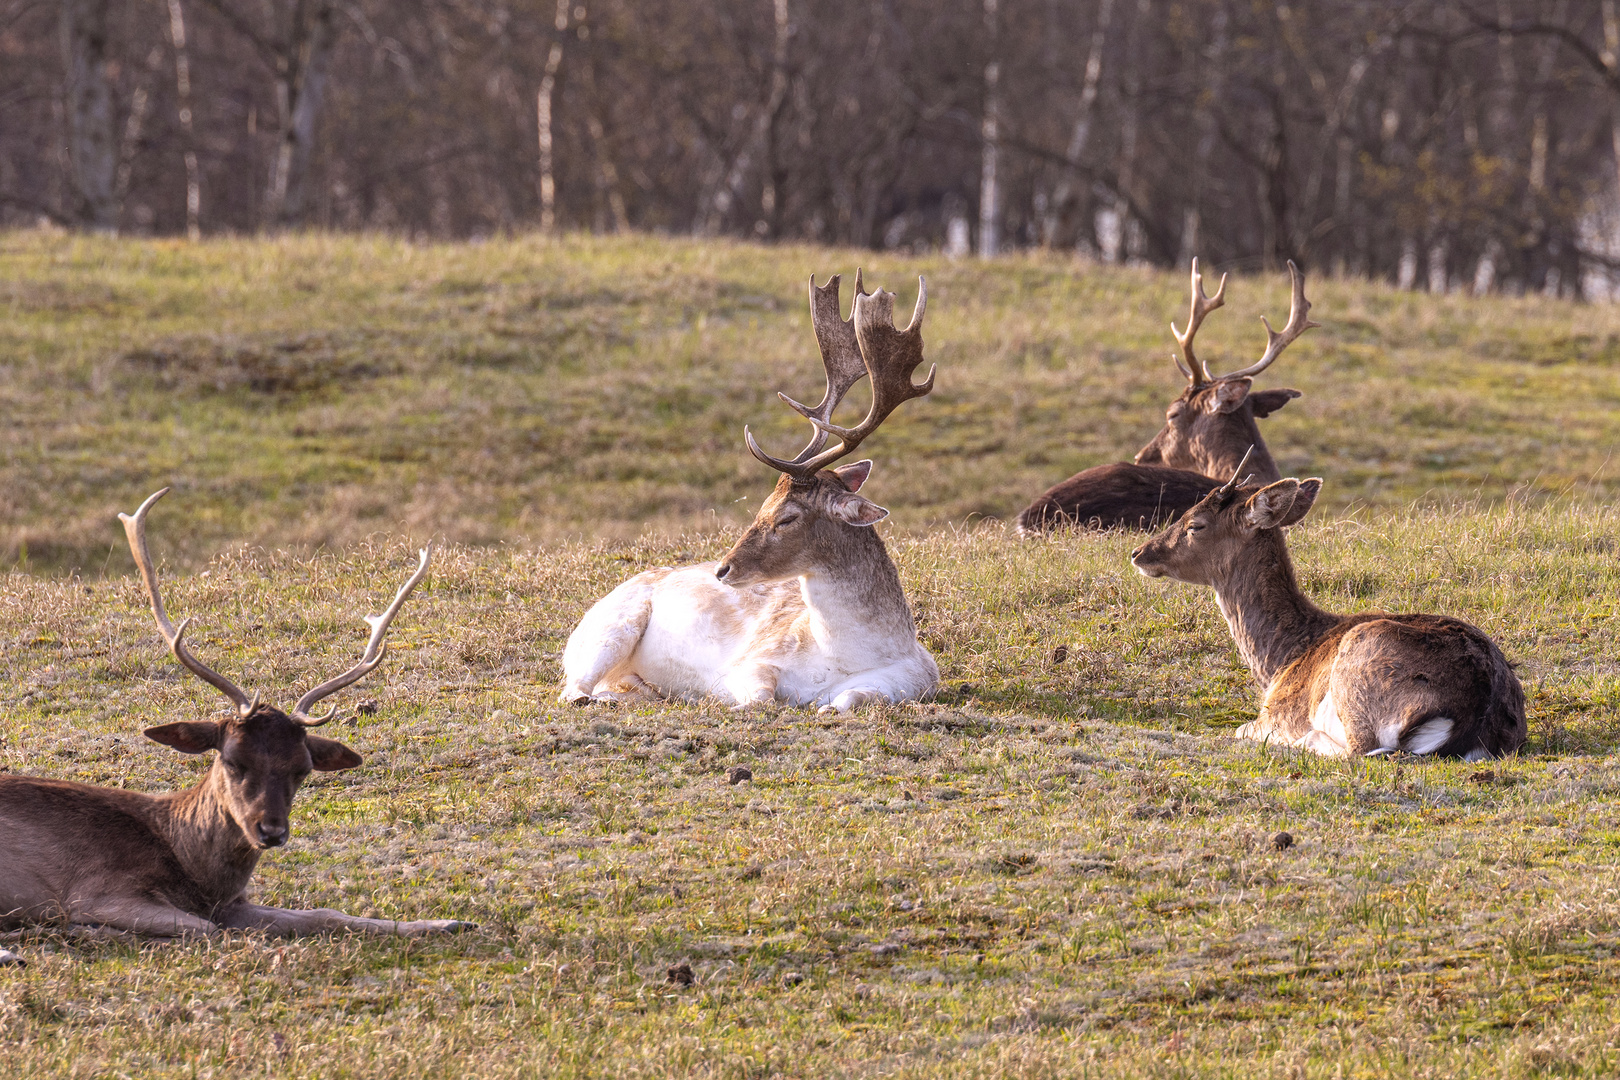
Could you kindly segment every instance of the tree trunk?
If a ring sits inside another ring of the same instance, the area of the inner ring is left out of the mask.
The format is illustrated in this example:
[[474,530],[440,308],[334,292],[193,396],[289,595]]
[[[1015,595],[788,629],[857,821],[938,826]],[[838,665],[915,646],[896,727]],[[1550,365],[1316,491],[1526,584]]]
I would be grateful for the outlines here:
[[186,172],[187,237],[193,241],[200,239],[200,176],[195,144],[189,58],[184,17],[180,0],[167,0],[170,19],[171,40],[175,53],[176,84],[178,112],[184,138],[183,156]]
[[1198,138],[1195,149],[1191,180],[1191,197],[1184,215],[1180,263],[1189,263],[1199,252],[1204,183],[1213,151],[1217,132],[1216,110],[1222,107],[1225,82],[1228,15],[1223,4],[1213,14],[1210,51],[1210,72],[1197,114]]
[[572,0],[557,0],[554,26],[557,33],[549,51],[537,96],[537,109],[539,188],[541,212],[540,228],[548,233],[556,231],[556,191],[553,155],[553,101],[557,77],[564,55],[564,36],[568,28],[568,16]]
[[306,212],[309,173],[314,159],[314,144],[328,80],[330,60],[338,37],[338,10],[334,0],[318,0],[307,8],[301,3],[296,6],[279,52],[276,88],[281,127],[267,199],[267,217],[273,226],[286,227],[302,224]]
[[1103,52],[1115,0],[1101,0],[1095,25],[1091,36],[1075,123],[1065,157],[1070,169],[1060,181],[1052,197],[1042,230],[1043,247],[1054,244],[1073,198],[1073,171],[1082,161],[1089,142],[1103,65]]
[[109,73],[110,0],[63,0],[61,26],[70,158],[76,194],[73,216],[96,232],[115,232],[117,227],[118,209],[115,193],[118,143]]
[[983,0],[984,25],[990,55],[984,70],[984,100],[981,124],[981,166],[979,254],[983,258],[994,258],[1000,251],[1001,212],[998,169],[999,150],[1000,76],[998,0]]

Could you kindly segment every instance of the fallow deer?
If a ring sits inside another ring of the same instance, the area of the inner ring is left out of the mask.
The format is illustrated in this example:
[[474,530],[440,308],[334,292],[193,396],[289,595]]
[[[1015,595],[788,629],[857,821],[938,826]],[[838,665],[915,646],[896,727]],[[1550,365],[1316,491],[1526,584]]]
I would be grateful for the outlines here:
[[1083,470],[1045,492],[1019,514],[1016,529],[1022,535],[1037,535],[1061,527],[1149,529],[1174,519],[1221,484],[1215,477],[1227,475],[1250,447],[1254,450],[1253,473],[1260,481],[1275,481],[1281,476],[1261,437],[1256,420],[1270,415],[1301,394],[1289,388],[1253,392],[1253,378],[1271,365],[1285,348],[1307,330],[1319,325],[1306,318],[1312,305],[1306,298],[1304,276],[1291,261],[1292,300],[1288,324],[1278,333],[1265,320],[1268,344],[1258,363],[1215,377],[1194,352],[1193,339],[1206,315],[1224,305],[1225,274],[1213,296],[1205,295],[1197,259],[1192,260],[1191,307],[1186,332],[1170,327],[1183,356],[1175,361],[1189,383],[1180,396],[1168,406],[1164,428],[1135,456],[1134,463],[1107,464]]
[[34,923],[76,924],[165,936],[213,933],[228,928],[253,929],[279,935],[345,931],[409,935],[462,929],[469,925],[452,920],[399,921],[351,916],[332,910],[287,910],[250,903],[245,892],[261,854],[288,842],[290,807],[299,786],[312,770],[332,771],[356,768],[362,759],[344,744],[309,731],[333,719],[336,709],[317,719],[308,712],[317,702],[361,679],[382,661],[386,631],[404,603],[427,573],[431,547],[421,550],[419,566],[381,615],[366,617],[372,633],[358,664],[303,694],[289,713],[262,702],[199,661],[182,640],[189,620],[173,625],[166,614],[145,534],[146,515],[165,489],[148,498],[134,515],[120,514],[161,635],[180,665],[221,691],[233,705],[231,717],[218,721],[179,721],[145,729],[145,736],[187,754],[217,751],[201,782],[187,790],[156,795],[37,777],[0,775],[0,926]]
[[[588,610],[564,648],[562,701],[579,704],[651,696],[688,699],[711,697],[738,707],[775,700],[841,714],[869,702],[915,700],[936,690],[938,667],[921,644],[895,567],[873,526],[889,512],[858,493],[872,470],[869,460],[831,467],[859,447],[902,402],[931,392],[935,372],[914,386],[911,375],[923,359],[922,327],[927,297],[923,280],[910,324],[903,332],[893,325],[893,293],[865,293],[858,272],[850,319],[840,317],[839,276],[809,288],[812,323],[826,371],[826,391],[814,409],[777,395],[815,426],[810,442],[790,461],[766,454],[745,426],[745,444],[757,459],[783,474],[745,533],[719,563],[648,570],[623,583]],[[832,423],[833,413],[854,384],[869,374],[873,397],[867,416],[851,429]]]
[[1320,479],[1285,479],[1263,485],[1239,481],[1242,464],[1227,483],[1214,490],[1167,529],[1134,551],[1130,561],[1141,574],[1211,586],[1241,655],[1265,691],[1258,718],[1238,729],[1237,736],[1308,749],[1324,755],[1436,754],[1474,761],[1510,754],[1524,743],[1527,733],[1522,686],[1499,648],[1485,633],[1461,619],[1431,614],[1332,614],[1315,606],[1298,587],[1283,530],[1305,518],[1321,488]]

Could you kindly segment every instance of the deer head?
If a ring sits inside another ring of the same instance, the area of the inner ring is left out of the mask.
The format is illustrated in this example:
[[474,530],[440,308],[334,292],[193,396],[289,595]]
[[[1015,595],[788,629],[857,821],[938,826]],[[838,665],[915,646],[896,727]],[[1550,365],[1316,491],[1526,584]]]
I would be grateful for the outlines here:
[[[811,441],[790,461],[766,454],[745,426],[745,442],[755,457],[783,474],[751,525],[716,569],[716,577],[733,587],[794,577],[813,565],[836,565],[841,551],[848,547],[851,530],[865,529],[887,517],[888,511],[858,494],[872,467],[869,459],[829,469],[833,462],[852,453],[903,401],[929,394],[935,381],[933,366],[925,382],[913,385],[912,374],[923,360],[922,324],[926,308],[926,283],[919,278],[919,294],[911,321],[905,330],[896,329],[893,318],[894,295],[882,290],[866,293],[858,270],[850,319],[840,318],[840,275],[833,275],[824,287],[809,283],[812,322],[826,371],[826,389],[821,403],[811,409],[779,393],[785,403],[813,423]],[[851,429],[832,424],[832,415],[853,384],[869,375],[874,395],[866,417]],[[840,439],[836,446],[826,448],[830,435]]]
[[336,716],[335,709],[316,719],[307,711],[320,700],[364,677],[382,661],[384,638],[393,619],[428,570],[432,545],[421,550],[419,565],[383,614],[365,617],[373,632],[360,661],[347,671],[305,693],[289,713],[259,702],[230,680],[200,662],[182,640],[190,619],[176,626],[168,620],[146,539],[145,524],[149,509],[170,490],[166,487],[148,498],[133,515],[119,514],[161,635],[181,665],[223,693],[233,704],[232,716],[224,720],[175,722],[146,729],[145,736],[187,754],[218,751],[204,784],[210,785],[252,848],[260,850],[284,845],[290,835],[289,812],[294,793],[312,770],[333,771],[357,767],[362,759],[344,744],[309,732]]
[[1131,564],[1146,577],[1162,577],[1219,588],[1226,583],[1245,554],[1258,546],[1280,548],[1283,542],[1280,529],[1300,522],[1311,509],[1321,489],[1321,479],[1285,479],[1263,486],[1255,486],[1244,472],[1248,461],[1247,455],[1226,484],[1214,490],[1176,522],[1131,553]]
[[1134,457],[1137,464],[1182,468],[1213,476],[1225,474],[1248,447],[1256,450],[1252,467],[1257,475],[1266,480],[1277,478],[1277,468],[1265,448],[1255,421],[1271,414],[1301,394],[1292,388],[1253,392],[1253,378],[1272,364],[1284,349],[1307,330],[1319,325],[1306,318],[1311,306],[1304,293],[1304,276],[1290,260],[1292,300],[1288,323],[1277,333],[1262,316],[1269,342],[1259,362],[1222,376],[1212,376],[1194,351],[1193,340],[1206,315],[1224,305],[1225,274],[1212,297],[1204,292],[1197,259],[1193,259],[1191,277],[1191,308],[1185,332],[1170,327],[1183,355],[1175,361],[1189,383],[1180,396],[1167,407],[1165,427]]

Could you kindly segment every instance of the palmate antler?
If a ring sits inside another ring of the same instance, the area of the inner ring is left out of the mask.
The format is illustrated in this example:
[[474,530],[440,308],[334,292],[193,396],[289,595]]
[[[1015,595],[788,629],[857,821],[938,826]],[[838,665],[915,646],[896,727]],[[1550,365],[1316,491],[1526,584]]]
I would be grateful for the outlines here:
[[[827,389],[821,403],[812,409],[778,393],[786,404],[811,421],[816,430],[809,444],[792,460],[778,459],[762,451],[745,425],[745,441],[756,459],[796,479],[805,479],[852,452],[904,401],[925,395],[933,389],[936,368],[932,366],[925,382],[913,385],[910,377],[924,359],[921,329],[926,309],[926,282],[919,277],[919,294],[911,321],[902,332],[893,323],[894,294],[881,290],[866,294],[858,270],[850,320],[839,318],[838,274],[818,289],[810,279],[812,319],[827,376]],[[832,424],[831,417],[846,393],[864,375],[871,378],[874,399],[865,418],[852,429]],[[838,437],[839,443],[830,449],[823,449],[829,435]]]
[[[120,513],[133,556],[142,577],[160,633],[179,662],[188,670],[221,691],[232,701],[240,715],[247,716],[257,707],[258,695],[250,697],[236,684],[200,662],[183,643],[183,636],[190,619],[184,619],[177,628],[168,618],[160,593],[156,571],[146,542],[145,523],[150,508],[171,489],[165,487],[148,498],[133,515]],[[336,713],[335,709],[319,719],[311,718],[306,711],[319,700],[357,681],[376,667],[383,657],[383,640],[390,625],[405,601],[427,573],[432,548],[431,544],[421,550],[419,566],[383,614],[365,617],[373,632],[360,662],[351,669],[311,690],[302,697],[289,715],[307,728],[328,723]]]
[[1178,367],[1188,379],[1191,387],[1197,389],[1215,382],[1254,376],[1268,368],[1284,350],[1307,330],[1321,326],[1307,318],[1311,305],[1306,297],[1304,275],[1291,259],[1287,264],[1291,276],[1292,292],[1290,316],[1282,332],[1274,331],[1265,317],[1261,317],[1267,332],[1268,344],[1260,360],[1253,365],[1218,376],[1211,376],[1206,366],[1195,355],[1191,344],[1205,316],[1223,305],[1226,277],[1224,273],[1213,297],[1204,293],[1198,260],[1193,258],[1191,274],[1191,305],[1187,330],[1182,333],[1171,323],[1172,332],[1182,352],[1182,358],[1175,358]]

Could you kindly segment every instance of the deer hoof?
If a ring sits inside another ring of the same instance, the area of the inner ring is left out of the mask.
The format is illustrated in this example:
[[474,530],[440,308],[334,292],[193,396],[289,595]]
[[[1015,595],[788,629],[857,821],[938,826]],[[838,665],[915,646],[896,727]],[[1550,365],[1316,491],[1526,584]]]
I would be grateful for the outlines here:
[[5,949],[0,949],[0,966],[10,966],[27,967],[27,961],[21,956],[15,953]]

